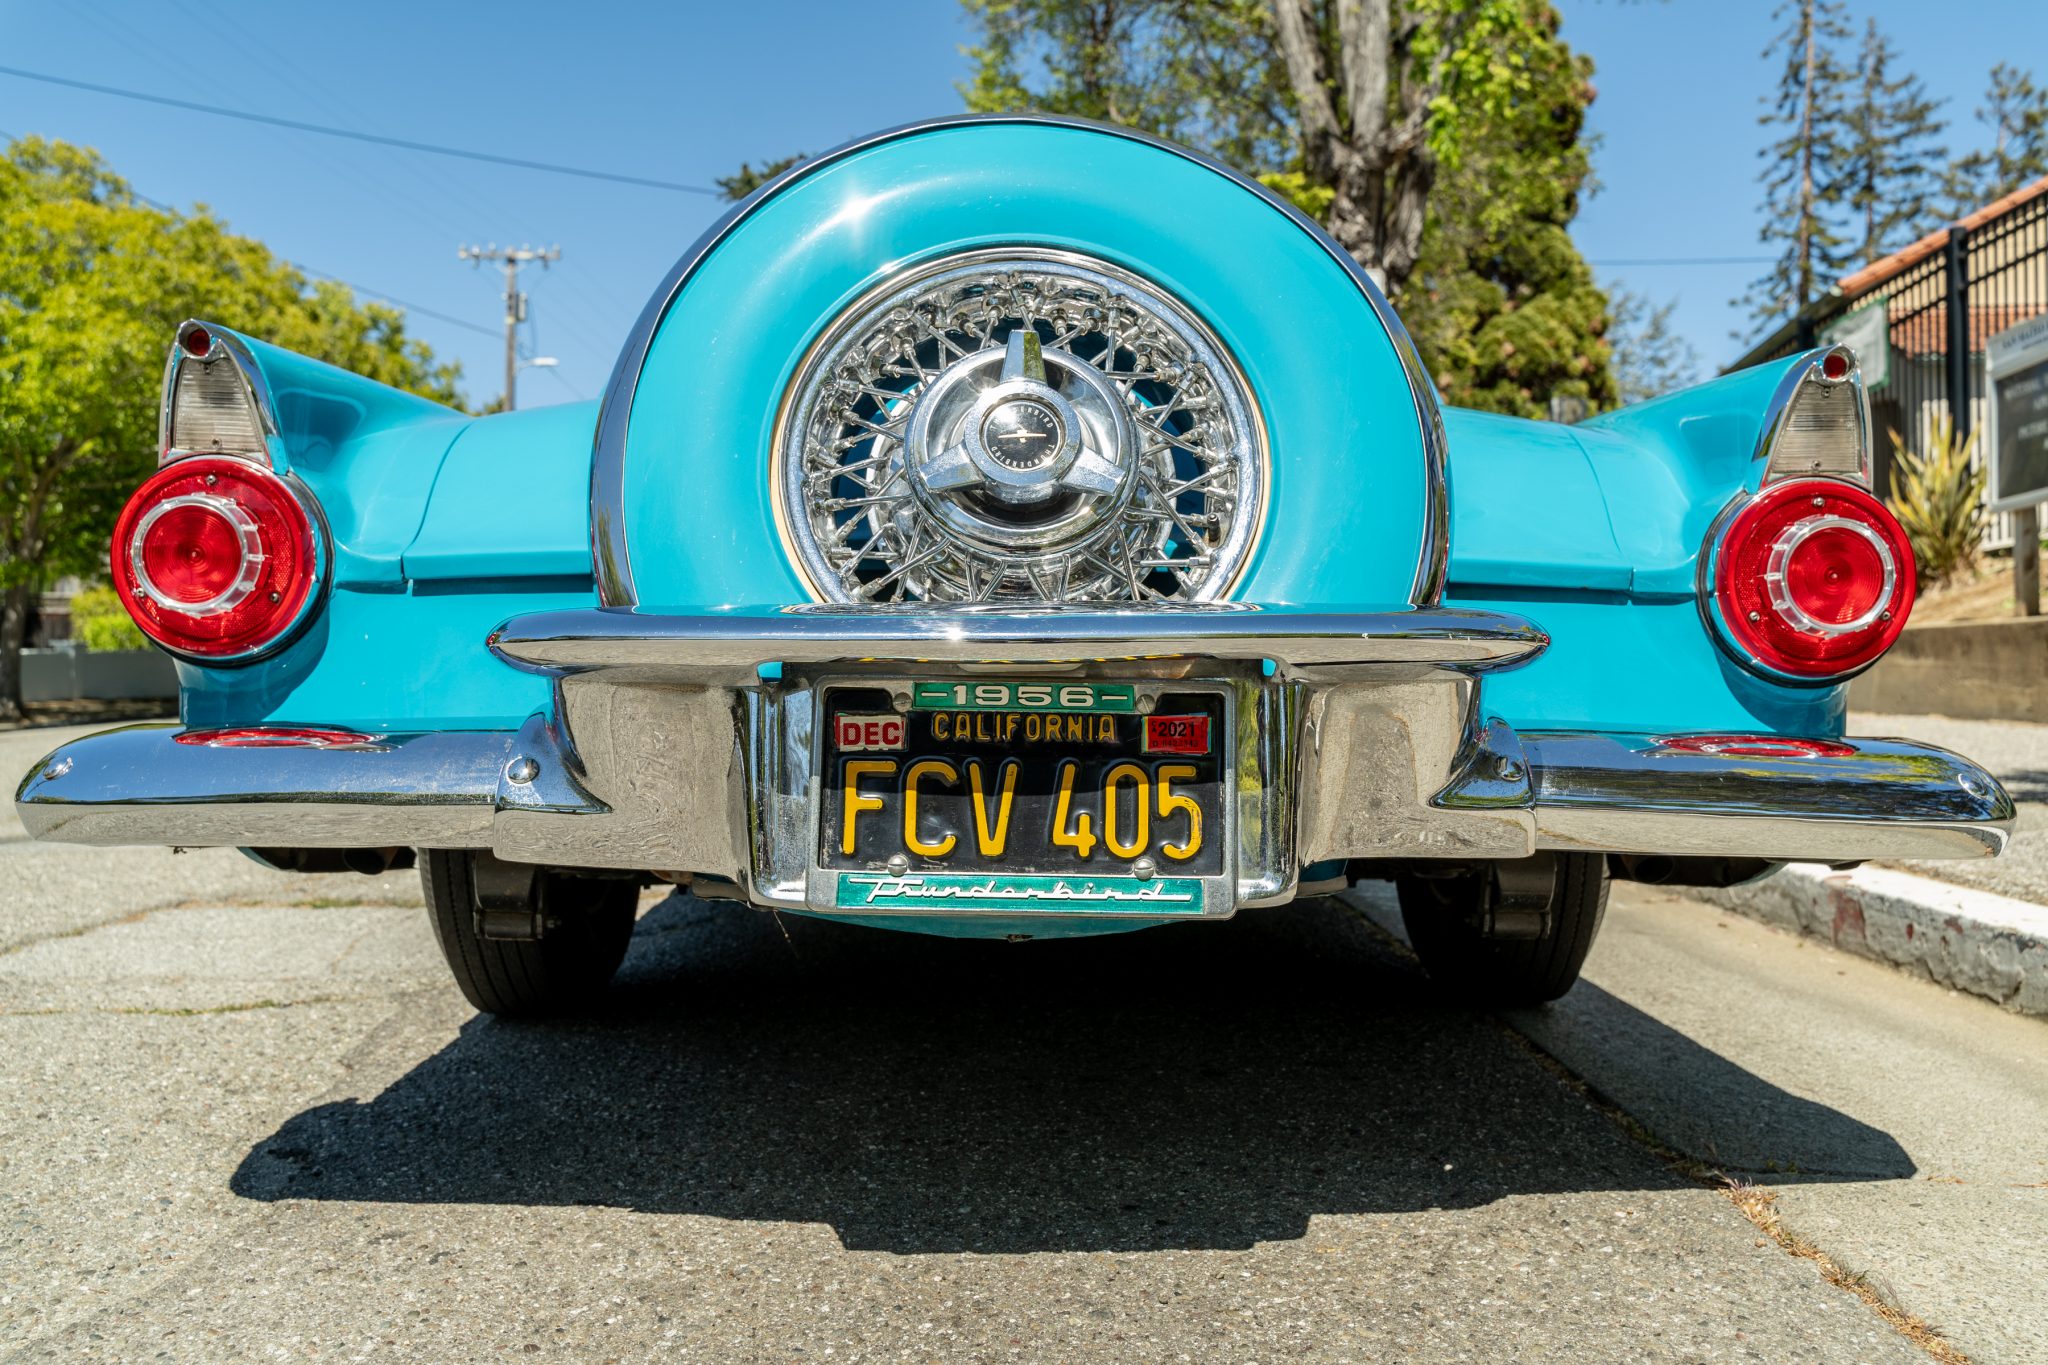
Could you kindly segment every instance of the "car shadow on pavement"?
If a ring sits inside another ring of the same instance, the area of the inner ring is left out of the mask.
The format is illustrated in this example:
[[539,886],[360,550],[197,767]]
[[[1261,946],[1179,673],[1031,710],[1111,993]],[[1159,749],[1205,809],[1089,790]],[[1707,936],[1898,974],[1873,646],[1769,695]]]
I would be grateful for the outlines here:
[[[1345,906],[1329,901],[1111,938],[1015,944],[929,939],[673,898],[644,915],[606,1014],[568,1023],[508,1023],[480,1017],[380,1094],[308,1108],[250,1151],[231,1181],[244,1198],[524,1205],[588,1204],[733,1219],[828,1223],[846,1247],[903,1253],[1222,1249],[1303,1237],[1313,1215],[1476,1206],[1521,1193],[1682,1188],[1686,1181],[1555,1078],[1498,1018],[1442,1004],[1406,955]],[[1803,1130],[1910,1162],[1889,1138],[1832,1109],[1793,1097],[1687,1042],[1729,1100],[1797,1110]]]

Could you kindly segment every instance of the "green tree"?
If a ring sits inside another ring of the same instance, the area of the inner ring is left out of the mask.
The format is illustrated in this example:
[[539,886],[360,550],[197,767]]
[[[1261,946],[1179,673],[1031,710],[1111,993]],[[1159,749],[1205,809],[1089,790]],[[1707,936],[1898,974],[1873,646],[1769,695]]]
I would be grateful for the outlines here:
[[1593,97],[1591,62],[1559,40],[1557,13],[1546,3],[1528,6],[1532,33],[1517,48],[1526,91],[1461,132],[1459,157],[1436,177],[1419,265],[1399,298],[1400,310],[1442,392],[1459,405],[1529,417],[1546,416],[1550,397],[1581,397],[1593,412],[1616,405],[1608,302],[1568,231],[1591,171],[1582,122]]
[[809,158],[802,152],[764,163],[758,170],[745,161],[733,175],[715,178],[714,182],[728,201],[741,201],[789,168]]
[[185,214],[145,205],[91,150],[34,138],[15,141],[0,159],[0,390],[7,398],[0,406],[0,719],[19,716],[21,647],[30,595],[38,585],[70,573],[93,574],[104,565],[111,524],[122,502],[154,466],[158,390],[167,346],[179,320],[199,315],[440,401],[457,404],[458,367],[440,363],[405,332],[403,315],[390,307],[357,305],[342,286],[309,282],[256,241],[233,234],[203,206]]
[[139,650],[149,648],[149,643],[128,613],[115,590],[106,586],[97,586],[77,592],[70,600],[71,635],[74,641],[93,651]]
[[1272,169],[1296,157],[1292,98],[1284,66],[1276,60],[1272,12],[1265,0],[961,0],[980,40],[966,49],[974,74],[960,89],[969,112],[998,113],[1025,110],[1092,118],[1139,128],[1204,150],[1242,168]]
[[1568,234],[1590,166],[1581,124],[1592,95],[1590,63],[1561,42],[1555,9],[1542,0],[1044,0],[962,0],[981,37],[968,51],[975,74],[961,89],[972,110],[1036,109],[1122,122],[1204,149],[1259,177],[1323,222],[1354,257],[1385,280],[1437,381],[1452,402],[1540,416],[1550,394],[1578,394],[1600,407],[1614,399],[1605,343],[1606,303]]
[[1939,117],[1940,101],[1929,97],[1922,82],[1911,72],[1895,72],[1898,52],[1872,18],[1867,24],[1849,104],[1845,111],[1841,178],[1847,189],[1846,206],[1856,220],[1855,260],[1864,265],[1910,243],[1938,213],[1943,181],[1939,168],[1949,155],[1940,140],[1947,123]]
[[1957,215],[1967,213],[2048,172],[2048,89],[2038,86],[2030,73],[2002,62],[1991,68],[1984,104],[1974,111],[1976,119],[1992,128],[1992,145],[1961,157],[1950,169],[1947,181],[1952,210]]
[[1836,220],[1848,190],[1845,164],[1849,94],[1852,75],[1840,58],[1839,47],[1850,36],[1840,0],[1785,0],[1772,16],[1785,24],[1762,55],[1783,62],[1778,86],[1759,122],[1781,134],[1758,153],[1766,162],[1758,177],[1765,190],[1764,223],[1759,240],[1780,252],[1769,273],[1753,283],[1746,302],[1759,325],[1799,313],[1855,261]]

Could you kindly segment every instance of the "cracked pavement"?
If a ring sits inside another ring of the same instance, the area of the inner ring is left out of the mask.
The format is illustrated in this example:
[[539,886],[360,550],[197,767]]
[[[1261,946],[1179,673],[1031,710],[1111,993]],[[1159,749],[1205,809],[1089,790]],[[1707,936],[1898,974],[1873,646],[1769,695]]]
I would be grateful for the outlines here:
[[[252,1358],[739,1360],[1927,1360],[1923,1349],[1746,1220],[1730,1200],[1628,1130],[1775,1191],[1783,1221],[1980,1362],[2048,1360],[2048,1026],[1674,896],[1620,888],[1584,984],[1557,1007],[1495,1018],[1442,1003],[1404,952],[1378,889],[1208,926],[1027,946],[921,939],[650,894],[610,1011],[585,1021],[519,1026],[475,1017],[445,977],[410,872],[374,878],[277,875],[229,851],[87,850],[29,843],[0,817],[0,1360],[228,1360]],[[63,734],[0,733],[0,769],[12,779]]]

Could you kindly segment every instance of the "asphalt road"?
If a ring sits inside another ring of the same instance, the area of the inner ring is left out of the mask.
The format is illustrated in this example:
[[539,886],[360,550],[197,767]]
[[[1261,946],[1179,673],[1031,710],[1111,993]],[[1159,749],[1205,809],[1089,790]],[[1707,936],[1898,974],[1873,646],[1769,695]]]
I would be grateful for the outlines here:
[[[1671,896],[1621,892],[1584,984],[1559,1006],[1502,1020],[1436,999],[1369,894],[1105,940],[1013,945],[919,939],[650,895],[610,1012],[580,1022],[518,1026],[475,1017],[446,980],[410,877],[284,877],[223,851],[85,850],[31,844],[0,817],[0,1357],[13,1360],[482,1359],[671,1360],[1927,1360],[1926,1352],[1687,1172],[1700,1159],[1774,1191],[1784,1222],[1980,1361],[2048,1361],[2048,1026]],[[58,733],[0,735],[0,769],[12,780]]]

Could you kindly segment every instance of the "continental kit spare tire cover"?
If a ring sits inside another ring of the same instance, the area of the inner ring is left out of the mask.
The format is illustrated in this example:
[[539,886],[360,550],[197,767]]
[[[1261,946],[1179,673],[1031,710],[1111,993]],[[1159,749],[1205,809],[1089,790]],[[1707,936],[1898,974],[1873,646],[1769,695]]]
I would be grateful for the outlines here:
[[[851,145],[794,171],[715,226],[681,261],[648,306],[615,371],[600,417],[593,480],[593,537],[604,604],[656,611],[796,603],[837,597],[791,534],[790,483],[777,459],[778,415],[795,412],[808,357],[831,345],[854,346],[834,331],[904,279],[946,270],[953,259],[1039,258],[1074,261],[1127,281],[1138,297],[1170,300],[1210,338],[1244,393],[1257,479],[1240,490],[1247,528],[1233,540],[1235,561],[1195,595],[1257,603],[1391,607],[1432,597],[1442,559],[1443,487],[1435,401],[1386,303],[1323,233],[1261,189],[1188,152],[1116,129],[1037,119],[945,121]],[[969,536],[1015,510],[966,499],[961,520]],[[994,383],[996,358],[975,385]]]

